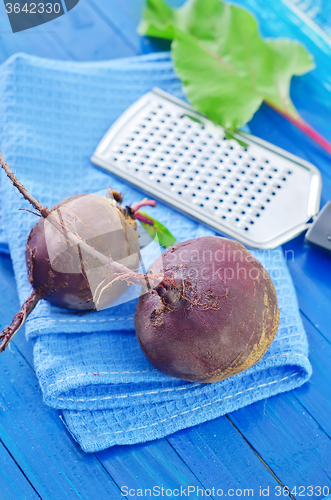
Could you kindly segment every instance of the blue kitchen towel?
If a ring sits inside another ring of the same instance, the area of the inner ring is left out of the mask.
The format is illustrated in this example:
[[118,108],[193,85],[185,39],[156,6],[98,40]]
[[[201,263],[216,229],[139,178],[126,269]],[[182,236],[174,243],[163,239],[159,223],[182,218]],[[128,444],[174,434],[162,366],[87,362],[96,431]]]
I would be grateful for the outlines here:
[[[260,362],[244,372],[219,383],[209,384],[190,383],[164,375],[156,370],[147,362],[136,341],[133,324],[135,300],[104,311],[77,314],[53,306],[42,300],[28,319],[26,326],[27,337],[34,340],[34,360],[45,403],[61,410],[68,430],[86,452],[93,452],[117,444],[131,444],[158,438],[182,429],[214,418],[266,397],[295,388],[307,381],[311,373],[306,336],[300,319],[295,293],[282,251],[279,247],[271,251],[252,251],[274,280],[280,307],[280,325],[275,340]],[[30,192],[44,204],[50,207],[62,199],[81,192],[97,192],[110,186],[125,193],[125,203],[133,203],[140,200],[145,194],[94,167],[90,161],[91,154],[110,125],[135,100],[156,85],[178,97],[183,98],[180,83],[174,73],[169,54],[159,54],[101,63],[73,63],[45,60],[20,54],[8,60],[1,68],[0,88],[2,117],[0,132],[4,157]],[[2,172],[3,219],[21,302],[32,293],[26,271],[24,253],[27,236],[36,219],[35,215],[17,209],[29,207]],[[167,225],[179,241],[215,233],[160,203],[150,213]],[[316,76],[307,76],[305,81],[315,85]]]
[[[35,339],[34,358],[36,371],[46,404],[61,409],[68,429],[85,451],[92,452],[117,444],[129,444],[157,438],[189,426],[211,419],[265,397],[297,387],[309,378],[311,372],[306,338],[299,315],[295,294],[282,252],[280,248],[270,251],[253,251],[275,282],[281,313],[279,331],[269,351],[256,366],[223,382],[212,384],[189,383],[164,375],[153,368],[142,354],[134,333],[133,316],[136,300],[99,312],[76,314],[41,301],[27,320],[26,327],[27,337]],[[8,101],[4,114],[3,141],[4,157],[30,192],[48,207],[73,194],[100,191],[110,185],[125,194],[127,203],[141,200],[144,194],[91,165],[90,157],[99,141],[111,123],[135,100],[156,85],[179,97],[183,97],[168,54],[157,54],[129,60],[95,64],[75,64],[55,62],[21,55],[11,58],[1,69],[6,84],[1,98]],[[29,208],[28,203],[20,197],[3,174],[3,216],[21,302],[31,293],[24,258],[25,242],[37,216],[18,208]],[[215,233],[160,203],[152,213],[168,226],[179,241]]]

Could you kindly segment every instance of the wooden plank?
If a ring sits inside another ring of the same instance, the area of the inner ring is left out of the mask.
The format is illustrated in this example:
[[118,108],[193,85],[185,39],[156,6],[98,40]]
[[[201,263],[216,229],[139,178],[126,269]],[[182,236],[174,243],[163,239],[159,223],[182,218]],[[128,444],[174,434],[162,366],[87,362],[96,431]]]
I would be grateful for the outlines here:
[[89,6],[86,0],[80,0],[79,5],[66,14],[44,25],[25,31],[13,34],[5,10],[5,5],[0,2],[0,63],[16,52],[23,52],[33,55],[43,57],[66,60],[94,61],[135,55],[138,52],[129,41],[128,34],[124,35],[118,30],[113,30],[109,23],[105,22],[102,12],[97,12],[93,7]]
[[23,52],[37,56],[44,57],[67,60],[71,57],[65,46],[60,46],[54,39],[50,32],[54,29],[51,24],[44,25],[33,29],[17,33],[12,33],[9,21],[6,12],[4,3],[0,1],[0,63],[1,63],[16,52]]
[[[131,0],[114,0],[118,3],[122,3],[121,4],[124,10],[131,15],[138,25],[138,23],[142,15],[143,9],[145,5],[145,0],[135,0],[134,2]],[[166,3],[170,6],[174,7],[175,8],[179,7],[184,4],[186,0],[166,0]]]
[[135,51],[123,40],[85,0],[80,0],[79,4],[67,14],[52,21],[53,37],[61,47],[65,47],[72,59],[82,61],[94,61],[110,59],[135,55]]
[[131,14],[131,10],[135,8],[137,2],[132,3],[130,11],[124,8],[122,2],[118,2],[114,1],[110,2],[107,0],[87,0],[88,3],[95,11],[110,27],[113,31],[117,33],[136,54],[141,54],[141,47],[142,37],[136,32],[137,24],[135,18]]
[[[0,302],[0,329],[10,324],[14,316],[19,310],[20,306],[17,291],[16,283],[13,271],[10,255],[0,254],[0,290],[1,296],[6,297],[6,300]],[[33,342],[27,342],[25,336],[25,329],[23,327],[14,338],[12,342],[23,354],[24,357],[32,370],[33,367]],[[4,353],[0,358],[0,364],[1,362],[1,357],[6,355]]]
[[288,265],[296,290],[301,310],[323,334],[327,338],[331,341],[330,322],[330,294],[329,283],[331,272],[331,266],[330,257],[319,250],[308,246],[303,241],[305,236],[300,236],[295,240],[284,245],[285,250],[294,250],[294,260],[288,261]]
[[[119,489],[94,454],[85,454],[69,435],[60,419],[60,412],[43,405],[41,391],[35,374],[16,348],[14,339],[10,346],[0,357],[0,367],[2,375],[0,383],[0,438],[28,479],[41,497],[66,499],[79,498],[88,500],[108,497],[116,499],[119,495]],[[0,297],[6,297],[6,302],[2,303],[0,309],[0,329],[2,329],[17,310],[18,300],[10,264],[9,257],[0,255]],[[31,342],[27,344],[20,331],[24,353],[32,349]],[[17,498],[26,498],[19,495]]]
[[[331,441],[329,437],[301,403],[295,397],[293,393],[285,393],[254,404],[230,414],[231,420],[281,481],[291,489],[301,486],[305,488],[305,494],[298,498],[309,498],[308,487],[329,487],[331,492],[331,466],[330,462],[331,448]],[[323,494],[314,489],[314,498],[323,498]]]
[[0,385],[0,409],[1,413],[0,432],[1,439],[27,477],[41,497],[66,499],[79,498],[87,500],[104,497],[115,498],[118,494],[118,488],[97,458],[92,454],[85,454],[75,442],[66,430],[60,418],[60,413],[44,405],[42,401],[42,396],[37,379],[32,371],[20,356],[16,348],[12,346],[12,352],[8,351],[2,355],[0,362],[3,375]]
[[169,442],[202,483],[208,488],[222,488],[225,497],[229,489],[235,489],[239,487],[243,490],[253,490],[254,496],[258,496],[260,486],[273,488],[278,484],[253,451],[234,428],[225,416],[192,428],[178,432],[168,438]]
[[[103,451],[96,454],[105,468],[125,494],[130,489],[129,498],[138,498],[142,496],[148,496],[149,492],[143,495],[138,491],[151,490],[157,497],[160,490],[160,496],[167,496],[166,490],[177,490],[186,489],[190,486],[196,489],[205,490],[204,485],[197,479],[195,475],[164,438],[159,440],[147,443],[130,446],[117,446]],[[165,491],[162,495],[162,487]]]
[[[166,490],[179,490],[184,489],[187,494],[189,485],[193,496],[197,496],[197,488],[214,491],[214,498],[221,495],[221,488],[226,497],[226,492],[232,488],[236,489],[240,485],[241,489],[252,490],[258,493],[260,485],[275,487],[278,483],[267,470],[251,449],[225,417],[179,432],[159,441],[133,446],[119,446],[97,453],[98,457],[124,492],[131,490],[130,498],[139,498],[138,490],[158,488],[162,487]],[[203,494],[200,489],[200,497]]]
[[19,499],[30,500],[37,500],[41,498],[34,489],[17,465],[2,443],[0,441],[0,481],[1,489],[0,494],[1,498],[8,500],[15,500]]
[[32,34],[22,33],[13,34],[7,33],[5,34],[0,34],[0,64],[4,62],[9,57],[18,52],[23,52],[41,57],[50,57],[56,59],[69,60],[70,56],[68,52],[55,41],[53,37],[44,35],[40,35],[37,33]]
[[297,398],[309,413],[329,436],[331,439],[331,421],[330,417],[331,413],[331,367],[330,363],[331,355],[331,344],[308,319],[303,316],[303,323],[307,333],[309,341],[309,356],[313,369],[313,373],[311,378],[308,383],[295,390],[294,393]]
[[[287,264],[293,280],[302,310],[321,331],[325,336],[331,339],[330,322],[330,290],[331,260],[328,255],[304,242],[304,233],[282,246],[288,257]],[[263,106],[251,123],[252,132],[291,152],[307,159],[316,165],[321,171],[323,179],[322,204],[331,199],[331,177],[329,156],[323,153],[318,147],[314,147],[305,140],[304,134],[296,130],[281,117],[266,106]]]
[[144,54],[153,52],[166,51],[170,49],[170,42],[160,39],[154,38],[142,37],[136,32],[143,8],[143,2],[140,0],[133,2],[129,2],[101,0],[87,0],[94,9],[109,25],[113,30],[117,32],[126,43],[131,46],[136,54]]
[[[330,486],[331,471],[328,465],[330,453],[330,415],[329,390],[330,372],[328,368],[330,356],[330,343],[304,318],[304,325],[307,331],[310,348],[310,356],[313,366],[313,375],[311,381],[292,393],[281,395],[266,401],[266,408],[271,409],[259,420],[258,415],[262,413],[262,402],[230,415],[238,426],[240,430],[284,483],[292,486]],[[304,243],[304,234],[282,246],[289,256],[294,252],[294,259],[289,259],[288,264],[298,296],[300,307],[311,321],[318,326],[323,335],[331,341],[330,328],[330,287],[329,280],[331,268],[331,262],[328,256]],[[275,113],[264,106],[251,123],[252,132],[316,164],[322,172],[324,184],[322,197],[323,203],[331,197],[331,187],[329,165],[329,158],[307,140],[303,140],[304,136]],[[327,490],[316,496],[323,499]],[[258,422],[254,431],[253,422]],[[251,427],[246,426],[249,421]]]

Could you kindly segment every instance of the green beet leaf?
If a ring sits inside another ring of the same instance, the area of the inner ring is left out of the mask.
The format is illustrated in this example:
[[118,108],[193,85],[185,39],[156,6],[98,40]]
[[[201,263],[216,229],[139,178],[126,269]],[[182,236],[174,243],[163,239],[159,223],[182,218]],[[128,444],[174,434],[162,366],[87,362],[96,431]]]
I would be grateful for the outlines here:
[[142,35],[163,38],[171,40],[173,39],[173,26],[178,24],[175,20],[176,11],[167,6],[163,1],[155,0],[148,0],[143,19],[141,21],[138,28],[138,32]]
[[290,83],[293,75],[302,75],[314,67],[312,58],[302,45],[295,41],[287,39],[268,39],[264,40],[260,37],[255,19],[250,13],[239,7],[225,3],[219,0],[190,0],[180,9],[172,9],[161,0],[147,0],[147,7],[139,29],[141,33],[173,40],[172,45],[172,55],[176,72],[182,81],[184,92],[195,108],[212,120],[227,129],[234,130],[248,122],[264,100],[269,104],[287,116],[298,120],[299,116],[289,96]]
[[147,232],[154,240],[157,235],[159,244],[167,248],[172,246],[176,243],[176,239],[171,233],[164,225],[154,218],[147,214],[143,212],[139,211],[139,213],[153,221],[153,226],[144,223],[140,221],[143,226]]

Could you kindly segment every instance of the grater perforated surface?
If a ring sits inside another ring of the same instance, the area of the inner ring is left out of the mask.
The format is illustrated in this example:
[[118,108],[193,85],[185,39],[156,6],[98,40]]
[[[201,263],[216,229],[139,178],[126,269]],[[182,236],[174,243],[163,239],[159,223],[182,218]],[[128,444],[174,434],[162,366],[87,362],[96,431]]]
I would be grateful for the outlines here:
[[144,190],[152,196],[163,200],[190,216],[203,222],[219,232],[235,238],[247,245],[262,248],[271,248],[286,241],[305,229],[308,220],[318,212],[322,177],[313,165],[253,136],[241,133],[236,136],[246,143],[247,147],[242,146],[234,139],[227,139],[223,129],[197,113],[189,106],[158,89],[154,89],[136,102],[114,123],[100,143],[92,157],[92,161]]

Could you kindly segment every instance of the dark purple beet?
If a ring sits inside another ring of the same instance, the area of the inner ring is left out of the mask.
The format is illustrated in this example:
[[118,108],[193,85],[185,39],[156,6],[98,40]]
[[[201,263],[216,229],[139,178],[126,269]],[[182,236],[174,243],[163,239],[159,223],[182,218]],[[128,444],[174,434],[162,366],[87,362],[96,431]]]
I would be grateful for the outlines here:
[[279,315],[277,297],[272,281],[262,266],[245,247],[234,241],[219,237],[204,237],[178,244],[168,249],[153,264],[150,272],[156,273],[164,271],[165,279],[151,292],[140,297],[135,314],[135,327],[138,340],[145,355],[152,365],[166,374],[186,380],[202,382],[213,382],[222,380],[246,369],[255,364],[263,355],[270,345],[277,331]]

